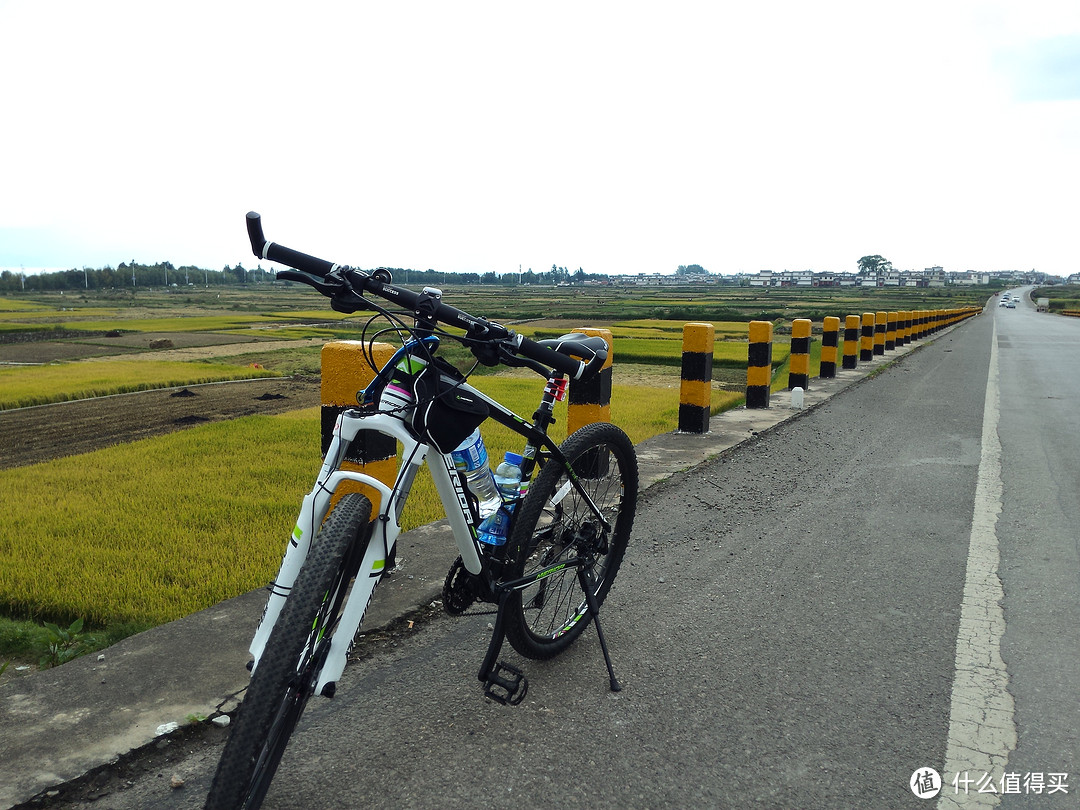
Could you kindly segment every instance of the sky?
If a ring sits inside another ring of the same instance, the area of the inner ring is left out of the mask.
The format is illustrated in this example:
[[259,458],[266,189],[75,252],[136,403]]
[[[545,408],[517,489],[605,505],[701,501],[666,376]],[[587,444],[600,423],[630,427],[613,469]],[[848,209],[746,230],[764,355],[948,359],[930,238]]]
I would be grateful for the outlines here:
[[268,239],[339,263],[462,272],[567,269],[606,274],[672,273],[681,265],[698,264],[713,273],[801,270],[856,272],[859,257],[879,253],[900,269],[1080,271],[1080,4],[1075,0],[731,1],[369,2],[187,0],[171,4],[121,0],[0,0],[0,269],[81,268],[164,261],[207,268],[266,266],[250,253],[242,220],[249,209],[261,212]]

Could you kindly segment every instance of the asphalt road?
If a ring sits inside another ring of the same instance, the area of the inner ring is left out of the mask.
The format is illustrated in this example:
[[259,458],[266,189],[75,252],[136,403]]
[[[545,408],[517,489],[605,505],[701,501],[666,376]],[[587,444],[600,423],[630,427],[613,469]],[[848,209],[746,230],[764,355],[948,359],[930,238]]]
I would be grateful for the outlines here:
[[[1003,492],[1002,512],[997,527],[1000,550],[1006,626],[1002,648],[1014,697],[1018,744],[1009,761],[1009,769],[1022,774],[1060,772],[1070,773],[1069,807],[1080,805],[1080,552],[1080,359],[1080,319],[1039,316],[1027,301],[1015,310],[997,309],[996,325],[1001,378],[999,430]],[[1007,800],[1003,807],[1049,807],[1051,798],[1045,793]]]
[[[408,808],[929,807],[908,787],[912,774],[933,767],[945,779],[940,806],[976,807],[1000,798],[1002,807],[1077,808],[1080,591],[1077,547],[1080,417],[1075,406],[1080,321],[1040,315],[1026,307],[990,310],[819,406],[686,475],[650,489],[640,504],[631,549],[602,615],[623,692],[611,694],[592,630],[562,659],[524,663],[532,685],[524,704],[513,709],[485,702],[474,677],[486,645],[489,617],[435,618],[406,640],[348,669],[334,700],[313,702],[272,786],[265,808],[404,807]],[[94,808],[199,807],[221,743],[214,740],[156,765],[129,787],[93,802]],[[995,787],[1008,775],[1065,773],[1068,792],[977,794],[983,772],[967,772],[957,794],[949,764],[984,761]],[[990,707],[973,723],[964,723],[964,710],[983,703]],[[987,591],[973,594],[971,579],[985,566]],[[971,655],[978,659],[970,679],[957,677]],[[185,787],[169,791],[162,775],[182,777]]]

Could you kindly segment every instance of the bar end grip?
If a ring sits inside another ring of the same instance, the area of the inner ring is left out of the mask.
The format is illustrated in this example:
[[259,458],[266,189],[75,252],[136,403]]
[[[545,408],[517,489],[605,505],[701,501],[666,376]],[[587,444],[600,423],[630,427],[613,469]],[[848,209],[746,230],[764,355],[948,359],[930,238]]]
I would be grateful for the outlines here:
[[264,258],[263,252],[266,241],[263,232],[260,214],[251,210],[246,216],[246,222],[247,230],[252,250],[255,256],[259,258]]

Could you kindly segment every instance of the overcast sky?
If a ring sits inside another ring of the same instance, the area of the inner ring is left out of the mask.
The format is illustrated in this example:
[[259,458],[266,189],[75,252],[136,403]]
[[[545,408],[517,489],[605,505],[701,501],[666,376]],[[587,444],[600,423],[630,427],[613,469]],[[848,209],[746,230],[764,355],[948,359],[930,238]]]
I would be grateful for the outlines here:
[[306,2],[0,0],[0,268],[112,267],[124,262],[255,266],[242,225],[247,210],[261,211],[268,239],[345,264],[504,273],[557,266],[603,273],[673,272],[680,264],[699,264],[714,273],[812,269],[855,272],[860,256],[880,253],[901,269],[1033,269],[1063,275],[1080,270],[1080,3],[1075,0],[924,0],[655,2]]

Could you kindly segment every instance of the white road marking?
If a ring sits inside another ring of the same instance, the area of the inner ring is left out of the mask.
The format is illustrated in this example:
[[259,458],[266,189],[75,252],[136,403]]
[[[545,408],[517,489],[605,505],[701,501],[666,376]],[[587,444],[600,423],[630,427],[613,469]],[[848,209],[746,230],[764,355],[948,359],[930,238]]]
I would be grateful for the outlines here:
[[988,773],[999,791],[1009,754],[1017,744],[1013,697],[1008,690],[1008,674],[999,652],[1005,628],[1002,584],[998,575],[999,555],[996,527],[1002,506],[1001,449],[998,433],[999,407],[997,336],[995,323],[985,399],[980,458],[956,656],[943,787],[938,802],[939,810],[998,806],[1000,793],[979,793],[973,783],[966,793],[961,781],[959,793],[951,782],[957,775],[978,780]]

